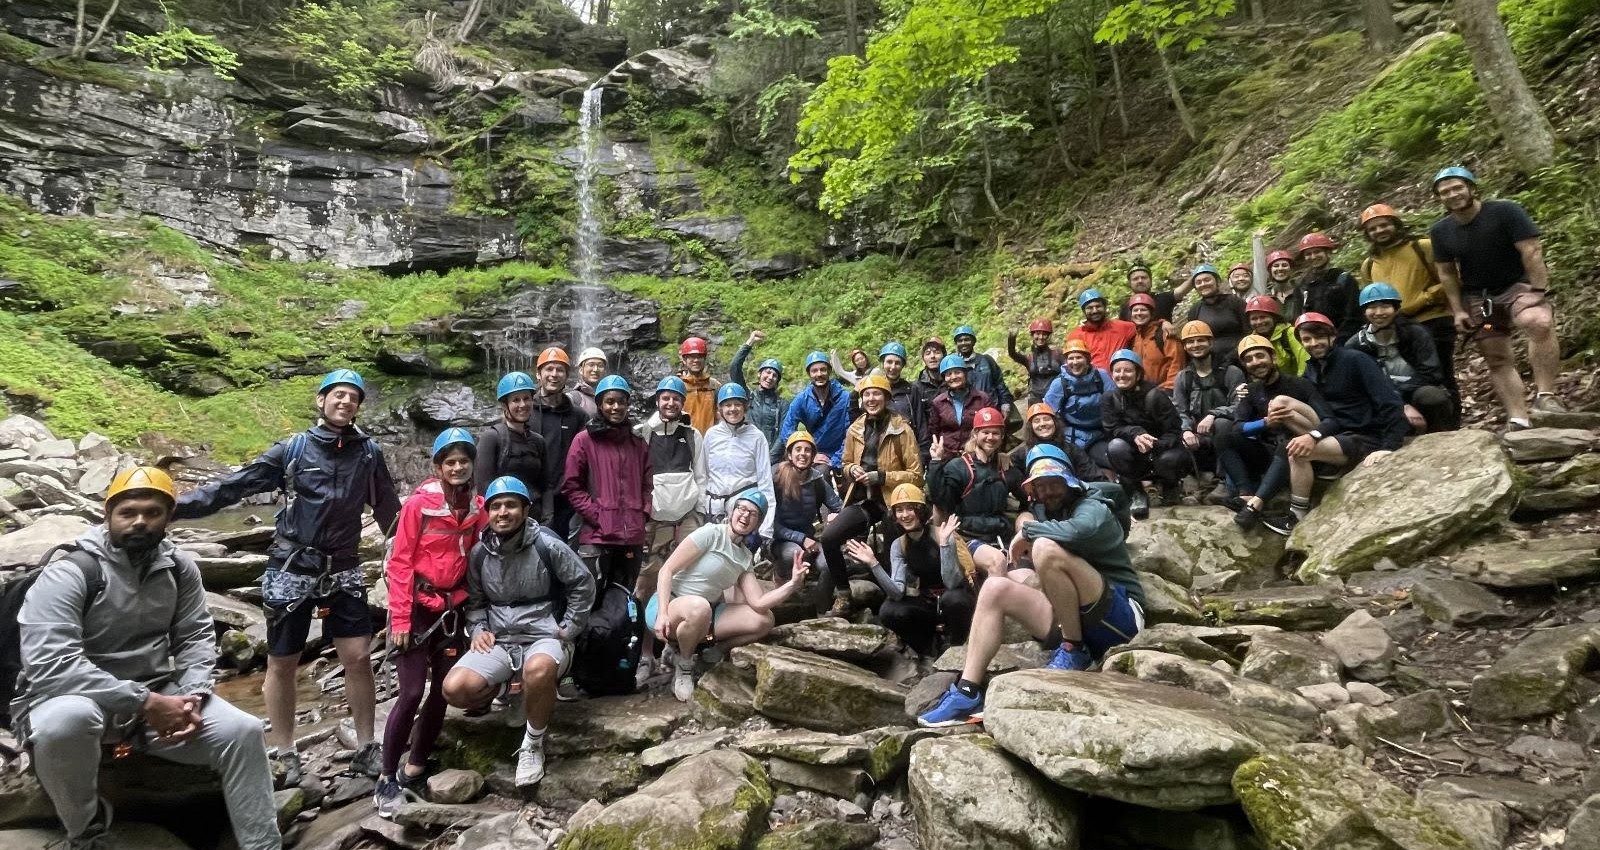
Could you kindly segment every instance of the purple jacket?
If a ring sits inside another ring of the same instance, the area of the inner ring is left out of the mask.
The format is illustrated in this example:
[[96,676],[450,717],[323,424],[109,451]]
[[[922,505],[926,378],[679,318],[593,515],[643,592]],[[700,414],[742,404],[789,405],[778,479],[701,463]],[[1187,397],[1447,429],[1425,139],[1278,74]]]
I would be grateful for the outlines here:
[[583,520],[578,543],[611,546],[642,546],[646,540],[646,522],[652,510],[652,472],[648,443],[633,434],[630,422],[613,428],[596,419],[574,438],[568,451],[560,492]]
[[953,457],[959,453],[970,435],[976,411],[992,405],[989,396],[977,389],[971,389],[960,416],[956,415],[955,402],[950,398],[948,390],[942,392],[931,401],[929,413],[928,429],[933,439],[942,440],[946,457]]

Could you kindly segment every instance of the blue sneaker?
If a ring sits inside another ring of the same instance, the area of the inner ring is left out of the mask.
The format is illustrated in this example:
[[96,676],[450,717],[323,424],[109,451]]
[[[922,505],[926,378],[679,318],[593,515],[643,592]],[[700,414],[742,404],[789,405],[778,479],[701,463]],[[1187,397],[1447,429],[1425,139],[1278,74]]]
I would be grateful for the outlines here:
[[1092,658],[1087,648],[1078,645],[1068,650],[1068,644],[1063,643],[1056,651],[1050,660],[1046,665],[1046,669],[1055,670],[1087,671],[1092,664]]
[[956,726],[971,722],[980,721],[983,698],[981,693],[975,697],[968,697],[952,684],[940,700],[932,709],[918,717],[917,721],[920,727],[931,728]]

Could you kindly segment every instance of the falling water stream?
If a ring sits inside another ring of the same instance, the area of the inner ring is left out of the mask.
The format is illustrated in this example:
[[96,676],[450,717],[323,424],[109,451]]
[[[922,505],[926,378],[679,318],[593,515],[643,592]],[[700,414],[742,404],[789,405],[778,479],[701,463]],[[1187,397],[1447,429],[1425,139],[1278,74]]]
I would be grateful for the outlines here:
[[600,285],[599,256],[601,233],[597,197],[599,169],[602,108],[602,89],[597,85],[585,90],[580,110],[579,167],[577,171],[577,190],[579,221],[576,243],[577,269],[581,285],[572,288],[575,300],[571,316],[572,345],[575,352],[598,343],[597,334],[599,324],[598,301],[603,289]]

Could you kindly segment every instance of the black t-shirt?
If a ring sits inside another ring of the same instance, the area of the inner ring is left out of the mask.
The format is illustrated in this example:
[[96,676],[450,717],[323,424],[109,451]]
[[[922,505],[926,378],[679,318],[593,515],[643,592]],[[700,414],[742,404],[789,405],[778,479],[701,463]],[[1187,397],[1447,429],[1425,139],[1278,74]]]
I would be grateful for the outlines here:
[[[1171,321],[1176,304],[1176,296],[1171,292],[1150,292],[1155,302],[1155,318],[1160,320]],[[1132,321],[1131,308],[1125,303],[1119,311],[1119,318],[1125,321]]]
[[1484,200],[1477,216],[1464,226],[1449,214],[1431,226],[1429,231],[1435,258],[1438,262],[1457,262],[1463,290],[1498,294],[1517,282],[1527,281],[1527,274],[1515,243],[1541,235],[1538,229],[1520,204],[1504,200]]

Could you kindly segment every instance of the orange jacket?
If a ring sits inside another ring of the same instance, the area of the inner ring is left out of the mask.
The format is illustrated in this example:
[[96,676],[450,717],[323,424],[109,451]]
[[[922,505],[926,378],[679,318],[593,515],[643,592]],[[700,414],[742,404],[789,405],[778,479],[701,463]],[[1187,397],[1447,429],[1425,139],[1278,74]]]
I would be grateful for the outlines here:
[[1067,335],[1067,339],[1081,339],[1090,350],[1092,364],[1097,368],[1109,370],[1111,358],[1117,350],[1130,347],[1137,328],[1132,322],[1114,318],[1108,318],[1097,326],[1092,326],[1086,323],[1081,324]]
[[1158,318],[1137,329],[1131,347],[1141,358],[1146,379],[1168,391],[1172,389],[1176,377],[1187,361],[1178,337],[1166,335],[1162,329],[1162,323]]
[[698,377],[682,369],[677,375],[685,382],[688,392],[684,402],[684,411],[688,416],[690,425],[703,435],[719,420],[715,400],[716,394],[721,386],[721,382],[705,372]]

